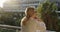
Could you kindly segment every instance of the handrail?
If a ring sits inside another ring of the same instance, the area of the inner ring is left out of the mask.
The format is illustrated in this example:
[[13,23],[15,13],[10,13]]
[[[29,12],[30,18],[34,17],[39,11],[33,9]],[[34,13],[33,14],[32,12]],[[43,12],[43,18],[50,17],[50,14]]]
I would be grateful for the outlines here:
[[60,13],[60,11],[55,11],[58,13]]
[[20,31],[21,27],[15,26],[8,25],[4,25],[0,24],[0,27],[4,28],[8,28],[17,29],[19,29]]

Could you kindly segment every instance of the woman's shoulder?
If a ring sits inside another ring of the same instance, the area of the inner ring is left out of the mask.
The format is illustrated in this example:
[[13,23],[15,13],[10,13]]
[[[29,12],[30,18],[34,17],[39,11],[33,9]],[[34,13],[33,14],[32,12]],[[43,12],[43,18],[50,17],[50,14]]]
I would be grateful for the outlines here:
[[24,16],[21,20],[22,21],[24,21],[28,18],[25,17]]
[[27,19],[28,18],[24,17],[21,19],[21,26],[23,24],[24,25],[26,23]]

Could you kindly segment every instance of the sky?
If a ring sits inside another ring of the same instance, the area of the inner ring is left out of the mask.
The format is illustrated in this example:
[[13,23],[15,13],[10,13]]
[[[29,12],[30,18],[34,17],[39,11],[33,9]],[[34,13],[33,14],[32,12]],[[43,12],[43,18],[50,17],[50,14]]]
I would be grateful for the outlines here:
[[3,7],[3,3],[7,0],[0,0],[0,7]]

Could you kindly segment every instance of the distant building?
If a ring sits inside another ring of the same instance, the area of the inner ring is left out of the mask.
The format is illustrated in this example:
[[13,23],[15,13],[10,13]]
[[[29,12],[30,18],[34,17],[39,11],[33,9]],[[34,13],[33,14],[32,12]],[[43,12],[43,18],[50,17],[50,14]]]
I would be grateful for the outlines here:
[[8,12],[24,12],[26,7],[31,6],[35,7],[36,8],[39,3],[40,0],[23,0],[25,1],[21,0],[9,0],[11,1],[7,1],[3,4],[5,5],[3,6],[5,11]]
[[5,12],[19,12],[20,10],[20,6],[18,1],[16,0],[9,0],[11,1],[7,1],[5,2],[3,7]]

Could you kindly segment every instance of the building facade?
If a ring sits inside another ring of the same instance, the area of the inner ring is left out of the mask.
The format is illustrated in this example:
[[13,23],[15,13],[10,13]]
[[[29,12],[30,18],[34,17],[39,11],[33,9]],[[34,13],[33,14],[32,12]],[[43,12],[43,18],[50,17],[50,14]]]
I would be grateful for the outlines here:
[[40,0],[9,0],[5,2],[3,7],[6,12],[24,12],[26,8],[27,7],[31,6],[36,8],[39,4],[40,1],[43,2]]

